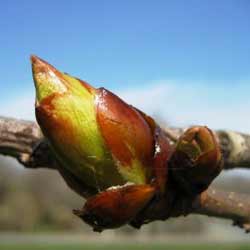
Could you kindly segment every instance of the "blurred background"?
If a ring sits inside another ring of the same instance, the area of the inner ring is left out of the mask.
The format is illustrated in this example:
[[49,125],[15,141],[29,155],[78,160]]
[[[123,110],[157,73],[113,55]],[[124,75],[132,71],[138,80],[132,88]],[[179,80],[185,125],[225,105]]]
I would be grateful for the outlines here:
[[[36,54],[61,70],[85,80],[96,87],[101,86],[113,91],[127,101],[156,118],[161,124],[173,126],[206,125],[214,129],[227,129],[250,133],[249,109],[250,75],[250,2],[246,0],[197,1],[199,0],[119,1],[110,0],[104,1],[50,1],[12,0],[0,2],[1,9],[0,22],[0,77],[0,115],[30,120],[34,120],[34,90],[29,59],[30,54]],[[86,242],[102,244],[132,244],[139,242],[145,249],[148,244],[163,244],[163,249],[169,244],[230,244],[249,244],[250,237],[244,234],[240,229],[232,227],[229,222],[200,216],[189,216],[185,218],[172,219],[166,222],[155,222],[138,231],[127,227],[114,231],[110,230],[100,235],[92,233],[90,228],[72,215],[71,210],[83,206],[83,200],[69,189],[58,174],[51,170],[26,170],[15,161],[7,157],[0,157],[0,249],[11,249],[11,243],[27,248],[27,244],[38,244],[44,248],[44,242],[54,244],[71,244],[71,250],[77,244],[83,246]],[[250,176],[247,171],[238,170],[224,173],[213,184],[225,190],[233,190],[249,194]]]

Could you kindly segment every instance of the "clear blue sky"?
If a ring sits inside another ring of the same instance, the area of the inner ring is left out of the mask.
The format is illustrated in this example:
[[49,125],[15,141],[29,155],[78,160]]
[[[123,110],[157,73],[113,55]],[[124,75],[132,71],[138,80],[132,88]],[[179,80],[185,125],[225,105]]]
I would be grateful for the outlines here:
[[155,81],[172,80],[186,84],[194,83],[194,87],[201,84],[213,87],[219,86],[222,92],[224,88],[230,86],[232,91],[236,90],[237,94],[235,98],[239,99],[249,94],[250,76],[250,0],[213,0],[201,1],[197,0],[181,1],[176,0],[142,1],[83,1],[51,1],[11,0],[1,2],[0,29],[1,58],[0,63],[0,93],[2,106],[5,100],[14,100],[25,93],[33,91],[31,72],[29,62],[29,55],[33,53],[43,58],[60,69],[84,79],[97,86],[101,85],[111,89],[136,88]]

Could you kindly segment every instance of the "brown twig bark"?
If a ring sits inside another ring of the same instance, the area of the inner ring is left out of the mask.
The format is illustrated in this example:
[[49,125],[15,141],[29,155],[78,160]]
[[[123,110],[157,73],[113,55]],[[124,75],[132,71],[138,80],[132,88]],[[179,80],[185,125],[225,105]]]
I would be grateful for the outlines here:
[[0,117],[0,154],[14,157],[22,164],[26,167],[31,168],[55,168],[56,164],[54,157],[51,153],[47,143],[44,139],[42,134],[37,124],[33,122],[4,117]]
[[[44,139],[38,125],[34,122],[19,120],[11,118],[0,117],[0,154],[12,156],[25,166],[31,168],[55,168],[56,165],[54,157],[51,153],[47,143]],[[226,130],[214,131],[217,135],[224,157],[224,169],[241,168],[250,168],[250,135]],[[185,129],[175,128],[166,128],[165,131],[170,140],[175,141],[182,134]]]
[[250,199],[249,195],[232,192],[225,192],[217,190],[210,188],[205,192],[200,195],[193,203],[192,209],[192,213],[194,213],[221,218],[229,219],[233,220],[233,225],[238,226],[244,229],[248,234],[250,231]]
[[[52,154],[46,141],[43,137],[37,124],[33,122],[26,121],[9,118],[0,117],[0,154],[14,157],[27,168],[46,168],[57,169],[57,162]],[[248,233],[250,230],[250,197],[246,195],[224,192],[212,189],[208,189],[189,204],[177,204],[175,209],[176,213],[168,216],[174,216],[185,215],[191,213],[196,213],[211,216],[229,219],[233,220],[234,224],[244,228]],[[229,169],[241,167],[250,168],[250,135],[228,131],[216,131],[217,136],[222,149],[225,162],[224,169]],[[69,178],[65,178],[65,173],[61,173],[68,185],[76,191],[80,196],[86,197],[86,192],[79,186],[75,187],[75,182],[79,182],[72,176]],[[170,140],[175,141],[185,129],[167,128],[166,133]],[[156,218],[154,218],[157,210],[151,216],[152,220],[161,218],[160,212],[165,211],[163,206],[168,206],[163,201],[159,206],[159,210]],[[166,214],[161,217],[166,219]],[[182,209],[186,207],[187,209]]]

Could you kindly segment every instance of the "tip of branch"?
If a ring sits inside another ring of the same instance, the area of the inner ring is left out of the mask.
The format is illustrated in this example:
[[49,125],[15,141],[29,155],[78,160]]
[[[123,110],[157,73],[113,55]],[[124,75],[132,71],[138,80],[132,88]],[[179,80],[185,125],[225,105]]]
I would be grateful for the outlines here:
[[233,226],[237,226],[243,229],[244,231],[245,229],[245,233],[250,233],[250,222],[236,221],[234,221],[233,224]]

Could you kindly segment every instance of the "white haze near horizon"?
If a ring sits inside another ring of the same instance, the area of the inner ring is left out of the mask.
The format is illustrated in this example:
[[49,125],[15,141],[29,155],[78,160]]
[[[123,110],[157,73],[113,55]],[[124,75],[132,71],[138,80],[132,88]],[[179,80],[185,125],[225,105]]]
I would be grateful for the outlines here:
[[[186,85],[177,83],[173,81],[164,80],[152,82],[143,86],[137,86],[133,88],[125,88],[112,91],[127,102],[159,120],[165,122],[171,126],[175,126],[206,125],[214,129],[227,129],[250,133],[250,120],[247,115],[249,111],[250,103],[247,99],[240,96],[239,92],[235,92],[234,88],[225,89],[225,85],[218,87],[210,87],[209,85],[195,84]],[[35,120],[34,109],[35,92],[30,92],[6,102],[2,101],[0,116],[5,116],[23,119]]]

